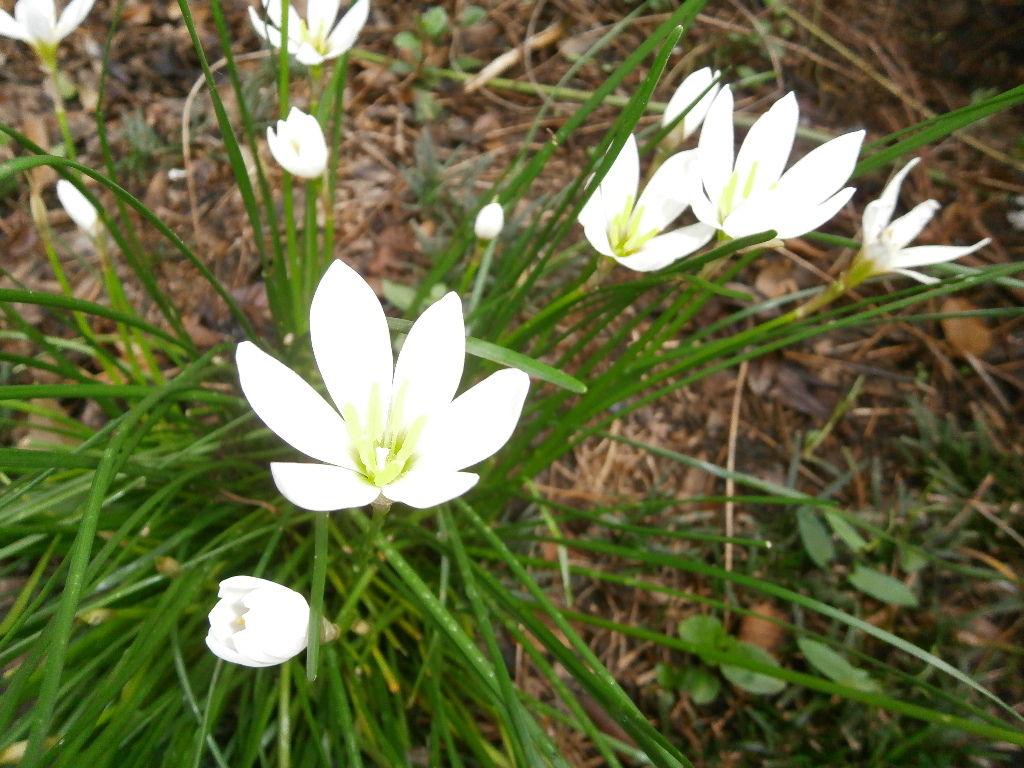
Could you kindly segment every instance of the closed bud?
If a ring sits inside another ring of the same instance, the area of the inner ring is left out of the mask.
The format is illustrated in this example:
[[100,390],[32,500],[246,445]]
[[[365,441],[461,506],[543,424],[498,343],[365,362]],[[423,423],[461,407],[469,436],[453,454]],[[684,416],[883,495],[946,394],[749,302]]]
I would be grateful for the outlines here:
[[221,582],[218,595],[221,599],[209,613],[210,630],[206,638],[207,645],[214,654],[227,661],[251,667],[265,667],[280,664],[296,655],[306,648],[309,619],[309,607],[304,597],[297,592],[274,582],[249,576],[234,576]]
[[308,179],[319,177],[324,173],[328,160],[328,152],[323,131],[316,118],[293,106],[286,119],[277,121],[276,128],[267,127],[267,140],[271,153],[277,162],[287,171],[295,176]]
[[504,214],[501,205],[497,202],[493,202],[484,206],[477,215],[474,226],[474,231],[477,238],[485,240],[492,240],[498,237],[504,225]]

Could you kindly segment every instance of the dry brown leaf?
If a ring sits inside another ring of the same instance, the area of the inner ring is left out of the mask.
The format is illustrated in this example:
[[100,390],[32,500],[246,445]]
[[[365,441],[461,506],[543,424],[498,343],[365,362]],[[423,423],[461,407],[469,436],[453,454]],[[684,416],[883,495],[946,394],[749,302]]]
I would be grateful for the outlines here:
[[784,628],[769,619],[785,620],[785,615],[771,603],[764,602],[753,605],[751,609],[760,615],[746,615],[742,621],[738,635],[739,640],[752,644],[770,652],[775,651],[783,641],[785,632]]
[[[942,329],[946,339],[957,353],[962,356],[971,355],[982,358],[991,348],[993,343],[992,332],[980,317],[952,317],[941,320]],[[956,313],[974,310],[978,308],[966,298],[952,297],[945,300],[940,308],[943,313]]]

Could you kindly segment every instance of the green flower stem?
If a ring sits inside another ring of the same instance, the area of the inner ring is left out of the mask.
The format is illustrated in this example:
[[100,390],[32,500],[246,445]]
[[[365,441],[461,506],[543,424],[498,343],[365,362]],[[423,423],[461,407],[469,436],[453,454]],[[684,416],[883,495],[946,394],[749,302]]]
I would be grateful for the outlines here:
[[[303,307],[302,300],[304,284],[300,267],[293,194],[293,180],[291,174],[284,172],[282,176],[282,197],[286,234],[287,281],[291,289],[292,321],[292,332],[297,335],[302,335],[305,331],[308,324],[308,307]],[[281,333],[282,338],[287,334]]]
[[344,104],[343,94],[347,76],[347,68],[348,56],[344,55],[334,63],[325,97],[321,100],[319,119],[326,126],[325,133],[328,144],[329,157],[325,182],[322,187],[324,220],[323,245],[322,253],[324,262],[324,270],[334,259],[334,207],[338,178],[339,155]]
[[846,293],[851,287],[848,282],[846,273],[843,273],[839,278],[830,284],[821,292],[808,301],[788,313],[782,317],[792,320],[798,320],[806,317],[834,301]]
[[[54,246],[45,206],[37,189],[33,188],[30,194],[30,211],[48,259],[64,295],[73,299],[73,291]],[[127,378],[123,372],[100,344],[82,312],[73,311],[72,316],[80,333],[94,351],[94,355],[114,384],[123,384],[127,382]]]
[[278,77],[278,108],[280,118],[285,119],[290,108],[289,99],[289,61],[288,44],[289,8],[290,4],[289,0],[282,0],[280,29],[281,35],[281,45],[279,49],[277,73]]
[[[135,349],[141,350],[151,374],[157,383],[163,383],[164,380],[144,336],[135,329],[129,329],[124,323],[116,323],[118,335],[124,347],[124,355],[137,382],[145,379]],[[99,256],[102,277],[112,308],[125,314],[132,314],[132,310],[111,261],[105,232],[100,232],[93,240]]]
[[[479,264],[479,268],[476,272],[471,295],[470,296],[467,314],[472,314],[478,305],[483,295],[487,278],[491,268],[493,257],[497,242],[497,237],[486,242]],[[476,254],[479,254],[479,248],[480,240],[478,242]]]
[[314,529],[314,558],[313,562],[306,662],[306,679],[311,682],[316,680],[319,649],[322,640],[321,631],[321,618],[323,614],[323,602],[328,555],[328,521],[326,513],[314,513],[313,519]]
[[54,68],[46,68],[48,83],[54,105],[54,111],[65,148],[66,157],[72,160],[77,160],[77,156],[72,135],[69,127],[65,105],[60,86],[58,69]]
[[291,738],[290,695],[291,690],[290,673],[291,664],[287,662],[280,665],[279,684],[278,713],[278,768],[290,768],[291,764],[290,746]]
[[305,191],[305,219],[303,235],[304,251],[302,267],[302,306],[307,313],[317,281],[322,275],[322,270],[320,254],[317,247],[318,233],[319,229],[317,225],[317,205],[320,189],[323,185],[321,179],[313,179],[306,182]]

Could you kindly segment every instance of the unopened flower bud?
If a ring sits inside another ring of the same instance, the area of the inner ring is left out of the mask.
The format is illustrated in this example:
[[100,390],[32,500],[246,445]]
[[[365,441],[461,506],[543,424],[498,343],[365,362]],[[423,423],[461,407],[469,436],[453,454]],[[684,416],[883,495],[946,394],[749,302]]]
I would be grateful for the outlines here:
[[504,225],[504,214],[501,205],[497,202],[493,202],[484,206],[477,215],[474,226],[474,231],[477,238],[485,240],[492,240],[498,237]]
[[306,648],[309,619],[309,607],[304,597],[297,592],[274,582],[249,576],[234,576],[221,582],[218,595],[221,599],[209,613],[210,629],[205,641],[214,654],[227,661],[251,667],[265,667],[283,663]]
[[82,230],[91,237],[96,238],[103,228],[96,209],[83,193],[70,182],[62,178],[56,185],[56,190],[59,201],[72,221]]
[[272,155],[285,170],[298,177],[309,179],[321,176],[325,171],[328,160],[328,150],[322,128],[316,118],[293,106],[286,119],[277,121],[276,130],[272,127],[267,127],[267,140]]

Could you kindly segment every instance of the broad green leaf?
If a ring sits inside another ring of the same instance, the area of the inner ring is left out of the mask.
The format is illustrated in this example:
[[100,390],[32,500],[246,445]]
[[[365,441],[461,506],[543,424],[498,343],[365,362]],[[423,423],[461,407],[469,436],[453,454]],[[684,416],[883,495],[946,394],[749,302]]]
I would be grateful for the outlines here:
[[721,645],[727,636],[721,621],[716,617],[708,615],[695,614],[679,622],[678,629],[678,634],[681,640],[699,646],[717,648]]
[[901,581],[879,571],[858,564],[849,578],[849,582],[860,591],[885,603],[902,606],[915,606],[919,603],[913,592]]
[[687,669],[684,674],[681,687],[688,692],[693,703],[699,705],[708,704],[716,699],[721,689],[721,679],[704,666],[695,666]]
[[824,514],[826,520],[833,530],[848,547],[856,553],[861,551],[869,544],[866,540],[862,538],[852,526],[838,514],[832,510],[825,509]]
[[797,644],[809,664],[827,677],[838,683],[852,687],[862,691],[878,692],[880,688],[867,672],[853,666],[841,655],[822,643],[806,638],[797,638]]
[[[721,664],[720,669],[723,675],[734,685],[750,693],[768,695],[777,693],[783,690],[786,685],[785,681],[728,664]],[[745,642],[737,641],[730,651],[731,655],[757,663],[775,667],[779,666],[776,660],[765,650],[757,646]]]
[[825,567],[835,556],[835,548],[830,534],[813,509],[806,507],[802,507],[797,510],[798,528],[803,545],[810,558],[820,567]]

